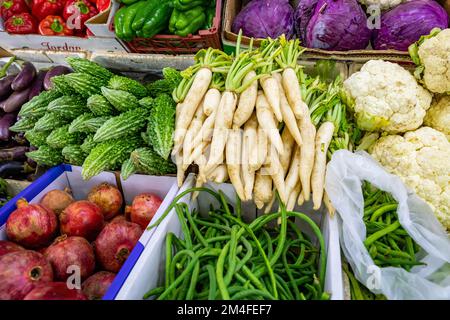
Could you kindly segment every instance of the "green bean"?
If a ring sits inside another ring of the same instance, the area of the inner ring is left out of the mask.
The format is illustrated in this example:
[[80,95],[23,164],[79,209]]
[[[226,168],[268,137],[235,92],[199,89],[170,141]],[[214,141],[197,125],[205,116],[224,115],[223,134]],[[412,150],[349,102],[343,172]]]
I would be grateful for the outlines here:
[[[293,276],[290,268],[287,261],[286,254],[286,253],[289,248],[289,246],[286,246],[282,254],[282,260],[287,274],[290,281],[294,281],[294,277]],[[296,300],[299,300],[300,298],[300,294],[299,290],[297,286],[295,286],[293,287]]]
[[223,271],[224,263],[225,259],[230,247],[230,242],[228,242],[223,248],[219,257],[217,261],[216,268],[216,278],[217,284],[223,300],[229,300],[230,298],[229,294],[227,290],[223,275]]
[[279,289],[280,295],[281,297],[281,295],[285,296],[285,299],[290,300],[295,300],[294,297],[290,291],[288,286],[287,284],[282,277],[277,274],[275,274],[275,276],[277,281],[277,285]]
[[160,294],[165,291],[165,288],[163,287],[157,287],[153,289],[152,289],[146,293],[143,297],[143,299],[147,299],[151,297],[152,296],[156,296]]
[[170,232],[169,232],[166,237],[166,252],[165,271],[165,286],[166,290],[167,288],[171,282],[170,271],[170,266],[172,258],[172,241],[174,234]]
[[211,227],[227,232],[231,232],[231,228],[227,227],[229,226],[224,226],[222,225],[209,222],[194,218],[193,219],[196,224],[198,224],[206,226]]
[[365,246],[368,247],[375,241],[388,234],[394,231],[401,226],[399,221],[397,221],[387,227],[379,231],[374,233],[367,238],[366,239],[364,242]]
[[240,300],[250,296],[261,296],[264,298],[272,300],[275,300],[276,298],[266,291],[262,291],[257,289],[251,289],[247,290],[241,291],[232,296],[231,300]]
[[185,214],[191,226],[194,233],[198,239],[202,244],[204,247],[208,247],[208,244],[196,226],[196,225],[193,220],[193,218],[190,213],[188,208],[186,204],[185,209]]
[[194,296],[196,284],[197,284],[198,277],[200,268],[200,264],[197,260],[197,262],[194,268],[190,283],[187,293],[186,298],[186,300],[192,300]]
[[239,227],[240,226],[235,225],[232,227],[230,243],[230,248],[228,256],[228,268],[224,280],[227,285],[231,282],[231,279],[235,270],[236,266],[237,254],[236,250],[238,241],[237,234]]
[[175,207],[176,212],[178,216],[182,231],[184,235],[184,240],[186,244],[187,249],[192,249],[192,241],[190,233],[185,219],[184,218],[183,212],[182,209],[182,204],[177,204]]
[[382,192],[381,190],[377,190],[369,196],[367,200],[364,201],[364,207],[367,207],[374,203],[378,198],[381,194]]
[[155,223],[148,227],[147,226],[147,230],[150,230],[160,224],[170,212],[178,202],[178,201],[186,195],[197,191],[204,191],[209,193],[212,195],[220,202],[220,197],[217,193],[210,189],[202,187],[198,187],[200,188],[191,188],[186,190],[182,192],[177,196],[174,199],[161,216]]
[[391,258],[393,259],[380,258],[374,261],[377,264],[387,264],[398,265],[413,266],[420,265],[424,265],[426,264],[421,262],[408,260],[403,259]]
[[383,248],[382,246],[378,245],[377,246],[377,251],[382,254],[387,255],[399,257],[409,259],[412,257],[410,255],[404,252],[390,249]]

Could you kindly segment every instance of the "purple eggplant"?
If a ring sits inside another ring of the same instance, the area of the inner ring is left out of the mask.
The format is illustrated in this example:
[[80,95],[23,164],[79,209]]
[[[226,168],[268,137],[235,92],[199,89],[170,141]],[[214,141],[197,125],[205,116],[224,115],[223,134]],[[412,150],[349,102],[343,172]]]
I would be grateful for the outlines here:
[[7,113],[9,113],[17,111],[21,108],[22,105],[28,101],[29,91],[30,93],[30,88],[26,88],[25,90],[13,92],[9,97],[9,98],[0,103],[0,108],[2,109]]
[[8,113],[3,116],[0,120],[0,140],[4,141],[8,141],[11,137],[11,133],[9,129],[10,126],[15,123],[16,118],[16,114],[10,113]]
[[22,68],[21,72],[17,75],[13,82],[12,81],[11,88],[15,91],[21,91],[30,86],[32,83],[35,77],[37,72],[36,69],[33,64],[29,62],[25,62],[22,67]]
[[24,171],[24,164],[23,162],[15,161],[9,161],[0,164],[0,177],[4,177],[17,176],[23,173]]
[[7,149],[1,149],[0,152],[0,162],[15,160],[25,160],[26,158],[26,153],[29,152],[29,147],[23,146],[17,146]]
[[47,73],[48,72],[44,70],[40,70],[42,71],[39,71],[33,82],[32,86],[31,84],[29,95],[28,98],[30,100],[34,97],[38,95],[43,91],[44,87],[44,80]]
[[70,73],[73,71],[71,69],[65,66],[55,66],[47,72],[47,73],[44,80],[44,88],[45,90],[49,90],[52,89],[53,85],[52,81],[51,80],[52,77]]
[[11,85],[16,76],[17,75],[10,75],[5,77],[0,80],[0,99],[5,99],[11,94],[13,90],[12,91]]

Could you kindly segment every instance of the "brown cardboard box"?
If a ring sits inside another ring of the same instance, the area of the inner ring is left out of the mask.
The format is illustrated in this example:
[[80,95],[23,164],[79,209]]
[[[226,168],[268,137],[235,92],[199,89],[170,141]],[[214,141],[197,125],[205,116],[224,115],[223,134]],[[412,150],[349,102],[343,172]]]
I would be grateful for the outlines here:
[[[302,58],[307,59],[331,59],[343,61],[358,61],[362,62],[374,59],[381,59],[399,62],[412,63],[408,52],[404,52],[393,50],[355,50],[343,52],[344,51],[329,51],[318,49],[310,49],[308,48],[303,55]],[[224,13],[223,26],[223,38],[227,41],[233,42],[235,43],[237,39],[237,35],[231,31],[232,24],[235,17],[240,11],[243,2],[247,0],[226,0]],[[248,45],[250,42],[250,38],[246,37],[242,37],[241,44]],[[262,39],[254,39],[254,45],[258,46]],[[450,2],[450,0],[440,0],[443,1]]]

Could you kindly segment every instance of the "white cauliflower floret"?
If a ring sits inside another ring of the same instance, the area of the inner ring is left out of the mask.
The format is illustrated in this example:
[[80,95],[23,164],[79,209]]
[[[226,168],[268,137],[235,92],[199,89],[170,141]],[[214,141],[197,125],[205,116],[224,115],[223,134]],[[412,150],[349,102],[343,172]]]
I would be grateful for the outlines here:
[[428,111],[424,119],[424,124],[444,133],[450,140],[450,96],[442,96],[434,101],[431,107]]
[[428,36],[421,38],[418,43],[414,44],[410,47],[410,53],[414,62],[419,65],[418,69],[416,71],[416,77],[423,81],[426,88],[433,93],[450,93],[450,29],[446,29],[438,33],[438,30],[434,31]]
[[362,67],[360,71],[355,73],[344,82],[344,86],[351,101],[352,102],[358,125],[362,130],[373,131],[380,130],[392,133],[399,133],[414,130],[421,126],[427,110],[430,106],[432,98],[431,94],[419,85],[413,75],[399,65],[393,63],[380,60],[373,60],[368,62]]
[[415,193],[430,205],[439,221],[450,231],[450,143],[444,134],[429,127],[423,127],[418,130],[406,133],[403,137],[399,135],[390,135],[382,137],[372,146],[370,152],[374,158],[380,162],[389,172],[398,176],[403,180],[408,187],[415,191]]
[[400,4],[404,2],[406,2],[406,0],[359,0],[360,3],[366,5],[367,7],[372,5],[375,6],[379,6],[381,10],[386,10],[395,7]]

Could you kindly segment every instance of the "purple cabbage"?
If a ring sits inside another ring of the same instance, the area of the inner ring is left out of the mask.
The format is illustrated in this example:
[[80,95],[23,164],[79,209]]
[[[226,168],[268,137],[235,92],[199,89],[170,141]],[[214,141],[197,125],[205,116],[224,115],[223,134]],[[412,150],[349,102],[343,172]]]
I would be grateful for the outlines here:
[[433,28],[439,28],[443,29],[448,28],[449,18],[444,8],[435,1],[431,0],[416,0],[403,3],[392,9],[382,14],[381,19],[381,28],[378,30],[374,30],[372,44],[375,50],[388,50],[390,49],[402,51],[407,51],[409,46],[413,43],[419,40],[422,35],[428,35]]
[[276,38],[283,34],[290,40],[294,35],[294,11],[288,0],[252,0],[245,6],[235,18],[232,25],[232,32],[238,33],[241,28],[244,36],[258,38],[268,38],[266,37]]
[[365,49],[369,45],[372,32],[367,26],[367,17],[364,11],[360,5],[356,0],[300,0],[295,12],[295,26],[298,36],[302,41],[302,45],[311,48],[340,51],[357,50]]

